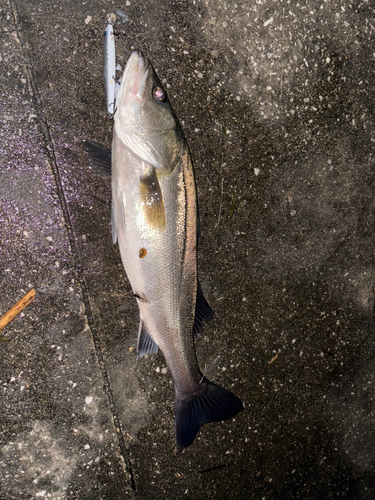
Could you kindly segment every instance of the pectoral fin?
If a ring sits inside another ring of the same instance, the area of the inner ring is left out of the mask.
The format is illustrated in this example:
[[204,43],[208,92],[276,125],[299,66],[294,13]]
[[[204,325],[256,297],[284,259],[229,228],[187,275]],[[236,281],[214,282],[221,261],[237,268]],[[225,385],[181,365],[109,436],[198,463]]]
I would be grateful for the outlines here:
[[140,199],[146,221],[153,228],[164,232],[166,223],[165,218],[165,211],[162,193],[155,169],[149,165],[140,176]]

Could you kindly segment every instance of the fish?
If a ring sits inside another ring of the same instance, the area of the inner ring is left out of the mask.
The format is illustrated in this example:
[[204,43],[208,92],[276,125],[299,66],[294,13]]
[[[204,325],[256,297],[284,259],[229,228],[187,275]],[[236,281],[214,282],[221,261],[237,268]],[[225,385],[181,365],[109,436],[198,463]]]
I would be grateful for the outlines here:
[[[175,393],[175,436],[178,447],[183,450],[192,444],[201,426],[206,423],[227,420],[243,410],[243,404],[237,396],[207,379],[199,368],[195,347],[195,338],[210,321],[213,313],[204,296],[198,281],[197,264],[197,244],[199,229],[199,220],[195,182],[190,153],[180,126],[166,93],[149,60],[139,51],[133,51],[126,65],[117,98],[117,108],[115,113],[111,157],[112,207],[112,234],[114,243],[118,242],[122,261],[139,308],[140,320],[137,344],[137,357],[157,352],[159,348],[164,356],[173,380]],[[100,149],[93,163],[100,166]],[[103,176],[109,175],[107,169]]]

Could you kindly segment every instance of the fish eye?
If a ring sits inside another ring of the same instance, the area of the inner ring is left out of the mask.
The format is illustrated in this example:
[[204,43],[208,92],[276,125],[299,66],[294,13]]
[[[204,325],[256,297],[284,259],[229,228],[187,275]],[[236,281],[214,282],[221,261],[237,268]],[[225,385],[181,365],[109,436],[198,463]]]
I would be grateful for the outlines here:
[[166,92],[160,87],[155,87],[153,90],[153,96],[156,101],[160,102],[164,102],[166,98]]

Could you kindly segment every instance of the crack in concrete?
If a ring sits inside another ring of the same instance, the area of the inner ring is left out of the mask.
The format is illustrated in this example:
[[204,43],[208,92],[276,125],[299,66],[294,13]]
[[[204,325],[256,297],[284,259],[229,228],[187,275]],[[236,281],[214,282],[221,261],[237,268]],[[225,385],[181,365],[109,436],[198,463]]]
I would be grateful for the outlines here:
[[69,242],[72,258],[74,263],[76,278],[80,285],[87,323],[90,330],[96,355],[103,379],[103,388],[108,400],[109,408],[111,412],[119,443],[120,452],[124,466],[124,472],[128,477],[131,489],[135,492],[135,483],[133,473],[133,469],[117,412],[111,388],[108,373],[104,362],[100,338],[97,332],[90,304],[89,294],[83,272],[82,265],[72,228],[71,219],[57,163],[53,140],[50,133],[48,121],[43,106],[33,68],[33,62],[28,45],[25,41],[19,14],[20,9],[16,0],[9,0],[13,15],[15,30],[19,39],[20,47],[25,59],[29,61],[29,66],[25,69],[28,73],[35,108],[37,114],[38,122],[43,138],[42,147],[44,148],[50,163],[51,172],[55,181],[56,190],[61,207]]

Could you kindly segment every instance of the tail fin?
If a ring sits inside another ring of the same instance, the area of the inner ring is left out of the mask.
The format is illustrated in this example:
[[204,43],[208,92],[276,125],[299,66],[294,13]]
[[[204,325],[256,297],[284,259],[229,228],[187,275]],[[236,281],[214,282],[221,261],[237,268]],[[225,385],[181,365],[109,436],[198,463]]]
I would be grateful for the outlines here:
[[202,385],[206,389],[200,395],[196,395],[193,399],[188,399],[180,400],[176,398],[175,403],[175,430],[177,443],[180,449],[188,447],[193,442],[196,435],[202,425],[206,423],[220,421],[228,419],[234,416],[238,413],[243,410],[243,405],[240,399],[229,391],[211,382],[204,378]]

